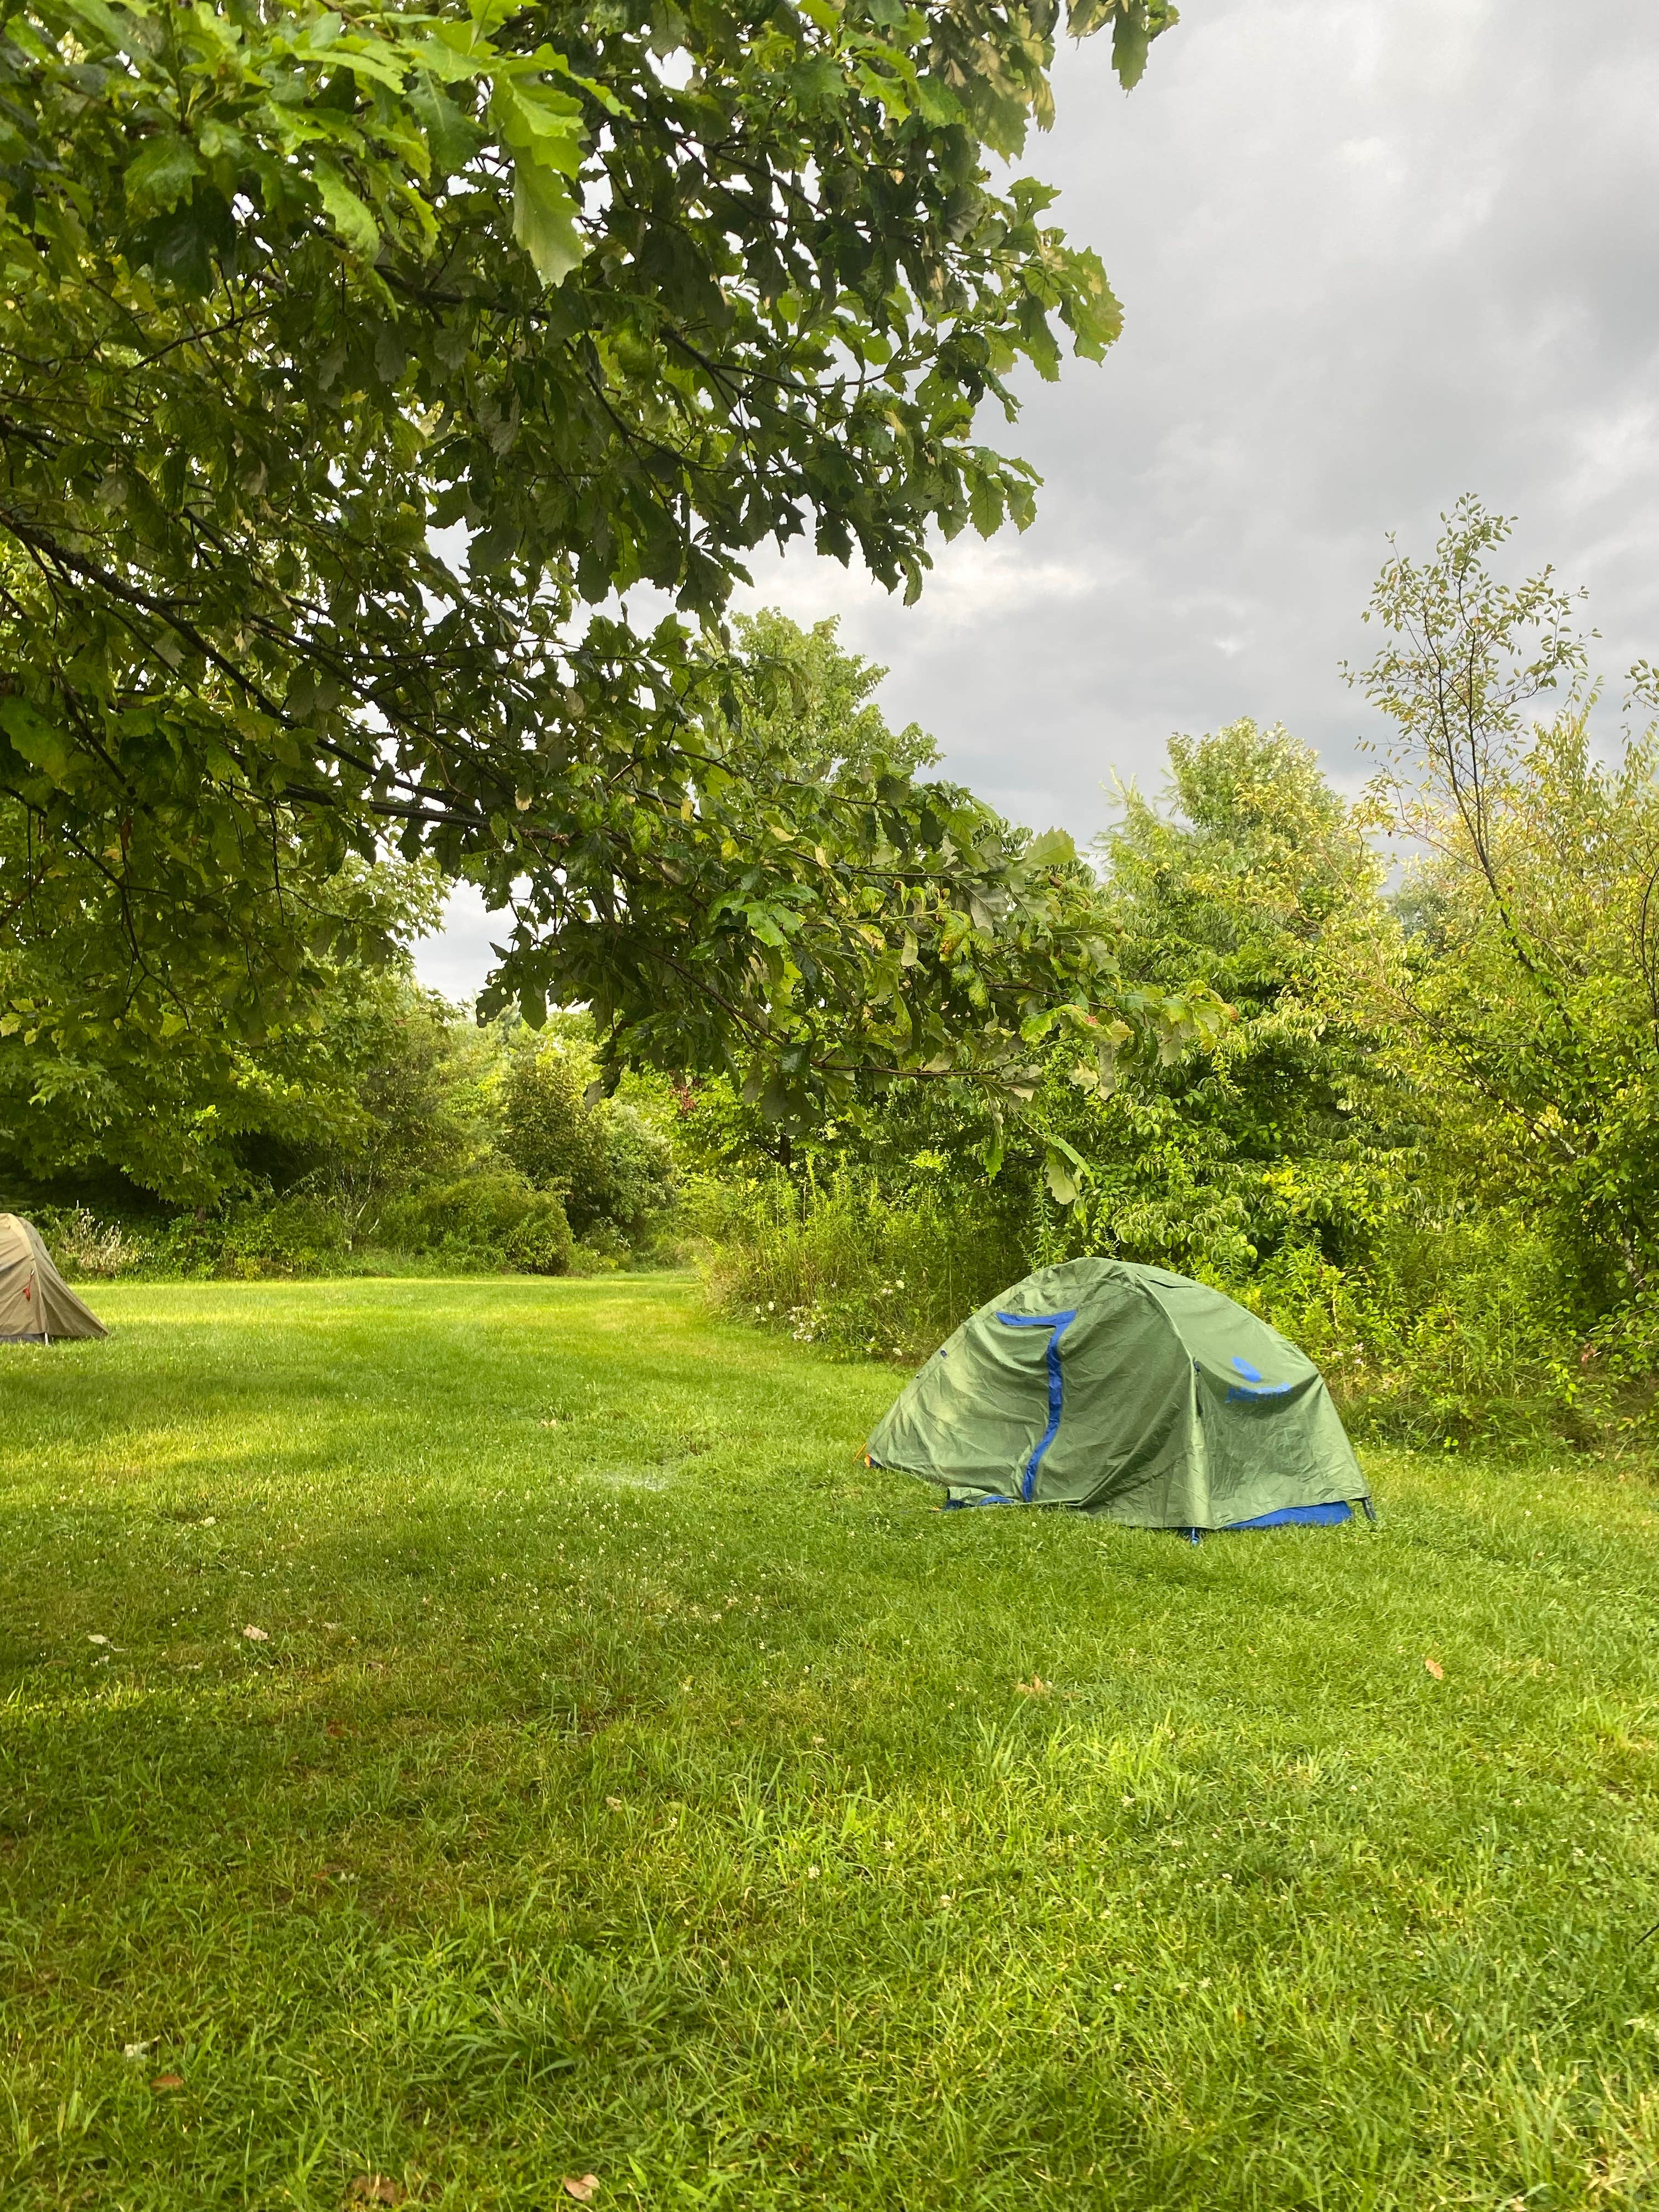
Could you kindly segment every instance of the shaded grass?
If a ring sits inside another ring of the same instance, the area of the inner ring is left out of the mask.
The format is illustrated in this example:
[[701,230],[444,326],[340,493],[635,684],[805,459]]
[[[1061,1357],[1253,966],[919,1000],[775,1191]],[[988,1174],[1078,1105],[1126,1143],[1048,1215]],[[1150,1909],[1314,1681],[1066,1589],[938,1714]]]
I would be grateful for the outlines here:
[[338,2207],[356,2176],[386,2175],[432,2204],[545,2209],[565,2174],[599,2173],[601,2205],[1013,2207],[1037,2194],[1113,2207],[1635,2206],[1653,2201],[1659,2121],[1659,1850],[1653,1827],[1659,1537],[1648,1488],[1596,1467],[1485,1468],[1369,1453],[1382,1527],[1213,1540],[1201,1547],[1071,1516],[936,1513],[930,1495],[852,1456],[895,1382],[709,1320],[683,1281],[120,1285],[99,1295],[118,1333],[108,1344],[1,1352],[0,2198],[16,2207]]

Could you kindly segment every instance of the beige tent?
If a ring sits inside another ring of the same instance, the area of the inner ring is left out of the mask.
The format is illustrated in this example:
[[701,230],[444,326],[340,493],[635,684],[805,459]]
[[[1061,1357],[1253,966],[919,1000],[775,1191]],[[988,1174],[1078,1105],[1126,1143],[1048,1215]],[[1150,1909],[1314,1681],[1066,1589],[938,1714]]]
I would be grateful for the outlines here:
[[48,1342],[56,1338],[102,1338],[109,1333],[59,1275],[39,1234],[28,1221],[9,1213],[0,1215],[0,1341]]

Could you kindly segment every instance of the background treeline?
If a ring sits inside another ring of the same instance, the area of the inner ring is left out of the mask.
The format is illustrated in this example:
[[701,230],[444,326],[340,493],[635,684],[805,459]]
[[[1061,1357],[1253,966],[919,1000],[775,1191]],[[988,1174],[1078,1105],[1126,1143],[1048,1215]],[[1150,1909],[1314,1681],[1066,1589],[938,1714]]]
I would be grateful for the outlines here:
[[1508,526],[1468,499],[1454,509],[1431,561],[1390,558],[1369,610],[1383,638],[1373,663],[1352,676],[1390,732],[1362,801],[1344,799],[1293,737],[1243,720],[1201,740],[1175,739],[1159,804],[1131,789],[1097,853],[1100,902],[1126,978],[1152,994],[1211,987],[1233,1012],[1221,1034],[1091,1053],[1069,1032],[1037,1048],[1026,1113],[1002,1117],[920,1079],[896,1088],[878,1111],[814,1130],[769,1172],[739,1179],[765,1133],[739,1111],[701,1105],[690,1127],[725,1175],[714,1277],[729,1304],[811,1341],[915,1354],[1022,1269],[1083,1253],[1114,1254],[1204,1276],[1270,1317],[1322,1363],[1354,1419],[1424,1442],[1557,1434],[1584,1443],[1645,1422],[1659,1342],[1659,797],[1650,669],[1632,671],[1622,715],[1591,680],[1571,602],[1546,575],[1510,587],[1489,572]]
[[[698,1261],[728,1311],[842,1353],[919,1356],[985,1297],[1042,1262],[1110,1253],[1207,1277],[1306,1346],[1360,1425],[1438,1443],[1553,1432],[1583,1443],[1644,1422],[1658,1352],[1659,795],[1653,732],[1636,716],[1614,732],[1560,596],[1545,579],[1508,591],[1485,568],[1504,526],[1466,501],[1428,564],[1391,561],[1372,605],[1387,641],[1358,680],[1397,732],[1362,801],[1339,795],[1294,737],[1249,721],[1170,745],[1167,787],[1155,800],[1131,788],[1084,875],[1126,984],[1152,1000],[1224,1000],[1228,1021],[1150,1030],[1033,1024],[1028,1077],[1013,1099],[923,1070],[813,1120],[717,1074],[630,1074],[603,1097],[591,1024],[574,1012],[533,1031],[510,1013],[485,1026],[416,987],[408,969],[337,963],[309,1014],[210,1079],[189,1045],[145,1092],[110,1066],[42,1066],[17,1036],[0,1037],[7,1202],[30,1205],[78,1272],[513,1267],[538,1272]],[[888,732],[871,696],[880,672],[840,649],[831,623],[807,634],[770,615],[744,625],[744,647],[787,668],[787,708],[827,755],[930,762],[923,733]],[[431,885],[418,868],[364,870],[361,892],[415,931],[431,921]],[[1646,671],[1626,703],[1646,711]]]
[[597,1097],[591,1024],[581,1015],[556,1017],[537,1033],[510,1013],[485,1026],[395,969],[340,974],[308,1044],[314,1064],[305,1084],[250,1080],[237,1116],[210,1110],[192,1165],[192,1204],[179,1205],[137,1146],[118,1170],[98,1160],[94,1140],[71,1166],[53,1159],[52,1142],[6,1147],[8,1202],[32,1212],[68,1272],[90,1277],[137,1273],[232,1275],[369,1273],[422,1264],[435,1271],[511,1269],[548,1275],[675,1258],[676,1161],[665,1126],[672,1095],[661,1082],[625,1079],[617,1097]]
[[[1577,1436],[1629,1408],[1607,1379],[1646,1374],[1652,1345],[1646,1273],[1653,1238],[1638,1222],[1624,1244],[1597,1218],[1591,1189],[1573,1190],[1516,1089],[1531,1083],[1547,1012],[1457,860],[1436,855],[1389,889],[1354,807],[1329,789],[1311,752],[1284,732],[1243,721],[1199,742],[1175,741],[1164,805],[1131,793],[1100,851],[1103,890],[1127,973],[1163,988],[1200,976],[1224,994],[1237,1017],[1218,1043],[1153,1057],[1120,1054],[1107,1088],[1067,1045],[1045,1050],[1030,1121],[1005,1129],[918,1085],[860,1124],[818,1131],[785,1168],[742,1172],[764,1137],[729,1100],[701,1102],[690,1128],[725,1170],[714,1273],[725,1298],[759,1319],[848,1349],[917,1353],[1019,1272],[1081,1253],[1115,1254],[1206,1277],[1265,1314],[1320,1360],[1351,1410],[1422,1441],[1554,1425]],[[1564,772],[1599,813],[1616,800],[1571,729],[1554,733],[1528,775],[1540,816]],[[1584,996],[1606,1007],[1617,994],[1618,920],[1603,907],[1605,966],[1582,944]],[[1571,880],[1598,850],[1593,839],[1576,849],[1548,900],[1596,904],[1596,885]],[[999,1141],[1004,1154],[994,1180],[983,1163]]]

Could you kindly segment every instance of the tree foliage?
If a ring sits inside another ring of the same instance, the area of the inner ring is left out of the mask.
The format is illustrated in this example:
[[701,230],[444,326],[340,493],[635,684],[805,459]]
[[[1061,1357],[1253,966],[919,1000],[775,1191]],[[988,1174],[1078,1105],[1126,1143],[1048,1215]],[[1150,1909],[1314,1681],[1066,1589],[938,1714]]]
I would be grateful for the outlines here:
[[1356,945],[1369,945],[1376,921],[1382,871],[1352,809],[1328,785],[1312,751],[1280,727],[1262,729],[1246,718],[1201,739],[1172,738],[1164,806],[1130,789],[1120,820],[1099,843],[1127,972],[1153,992],[1211,987],[1231,1005],[1235,1018],[1203,1046],[1138,1054],[1076,1142],[1090,1159],[1097,1233],[1128,1255],[1223,1269],[1241,1279],[1260,1257],[1300,1242],[1346,1262],[1364,1256],[1412,1118],[1378,1066],[1379,1032],[1352,1004],[1346,987]]
[[672,1202],[674,1182],[673,1150],[667,1136],[629,1099],[594,1097],[594,1060],[584,1038],[567,1035],[539,1039],[522,1032],[509,1045],[498,1090],[501,1147],[507,1158],[534,1187],[558,1191],[574,1235],[588,1242],[624,1242],[641,1236]]
[[[1547,1228],[1587,1316],[1646,1290],[1659,1250],[1659,782],[1649,671],[1634,671],[1625,732],[1613,759],[1597,751],[1588,640],[1573,623],[1573,603],[1547,572],[1514,586],[1492,575],[1489,562],[1508,537],[1509,522],[1465,499],[1447,517],[1431,561],[1390,560],[1371,603],[1386,641],[1358,680],[1396,727],[1372,792],[1375,818],[1409,841],[1415,856],[1399,904],[1405,939],[1383,932],[1363,981],[1378,1018],[1407,1049],[1418,1081],[1437,1100],[1442,1150],[1468,1187]],[[1559,688],[1565,695],[1553,716],[1535,720],[1529,709]]]
[[732,623],[735,652],[746,676],[744,726],[749,738],[793,757],[804,775],[825,779],[844,773],[868,774],[880,765],[908,777],[936,764],[940,756],[933,738],[914,721],[896,733],[890,729],[874,694],[888,672],[839,644],[840,617],[827,617],[806,631],[776,608],[766,608],[753,615],[738,615]]
[[[428,867],[343,866],[325,883],[304,848],[291,842],[281,851],[281,869],[242,911],[218,918],[182,884],[177,902],[156,911],[128,908],[115,860],[98,866],[27,816],[0,811],[0,875],[12,915],[0,947],[0,1168],[23,1186],[114,1176],[175,1203],[208,1204],[286,1163],[350,1157],[360,1177],[368,1155],[395,1155],[411,1116],[374,1091],[372,1070],[404,1060],[398,1030],[432,1025],[395,945],[436,920],[436,882]],[[131,958],[111,963],[110,948],[131,922]],[[415,1110],[427,1145],[435,1130],[424,1109]],[[364,943],[384,957],[364,960]]]
[[[752,15],[721,0],[392,9],[22,0],[0,40],[0,801],[8,811],[4,942],[35,959],[52,897],[85,901],[112,954],[91,1008],[71,1018],[52,975],[9,981],[27,1030],[70,1053],[87,1025],[161,1054],[183,1024],[253,1039],[324,949],[384,947],[383,917],[334,892],[345,854],[428,856],[517,913],[486,1006],[586,1003],[619,1048],[680,1064],[732,1066],[783,1114],[902,1073],[1018,1083],[1034,1024],[1114,1004],[1118,986],[1089,890],[1062,838],[1034,841],[877,752],[817,775],[811,747],[760,710],[717,625],[750,548],[801,537],[915,595],[932,533],[1030,520],[1033,474],[980,440],[984,405],[1013,415],[1012,373],[1057,374],[1061,341],[1097,359],[1119,323],[1100,265],[1045,220],[1049,190],[1023,177],[995,188],[987,165],[1048,120],[1055,9],[805,0]],[[1126,87],[1173,12],[1164,0],[1074,0],[1073,32],[1109,25]],[[617,597],[647,586],[680,611],[636,629]]]
[[[1226,1003],[1226,1022],[1102,1038],[1057,1026],[1038,1048],[1035,1112],[1000,1126],[993,1101],[908,1095],[818,1125],[794,1165],[824,1180],[855,1170],[894,1195],[996,1218],[1010,1245],[1027,1238],[1047,1256],[1097,1249],[1244,1275],[1263,1254],[1300,1242],[1352,1260],[1365,1247],[1394,1157],[1413,1133],[1396,1090],[1374,1069],[1377,1037],[1344,1001],[1357,945],[1368,948],[1379,911],[1380,868],[1350,807],[1328,785],[1312,753],[1280,729],[1261,730],[1247,719],[1205,738],[1171,740],[1169,787],[1158,805],[1131,787],[1119,823],[1099,842],[1103,905],[1129,993],[1170,1010]],[[767,1157],[793,1164],[764,1124],[714,1085],[686,1100],[687,1149],[726,1177],[740,1177]]]

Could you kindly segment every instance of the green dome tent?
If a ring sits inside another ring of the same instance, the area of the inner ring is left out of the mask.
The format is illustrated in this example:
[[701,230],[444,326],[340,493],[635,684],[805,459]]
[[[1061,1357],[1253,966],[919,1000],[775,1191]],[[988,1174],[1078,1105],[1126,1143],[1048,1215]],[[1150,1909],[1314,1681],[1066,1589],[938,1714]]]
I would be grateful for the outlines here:
[[29,1221],[12,1214],[0,1212],[0,1342],[21,1341],[45,1343],[62,1338],[102,1338],[109,1333],[60,1276],[39,1234]]
[[913,1378],[868,1442],[872,1463],[911,1473],[946,1488],[950,1505],[1020,1502],[1076,1506],[1134,1525],[1201,1530],[1348,1520],[1355,1503],[1371,1511],[1367,1486],[1321,1376],[1304,1355],[1267,1324],[1215,1289],[1159,1268],[1103,1259],[1082,1259],[1042,1269],[971,1316]]

